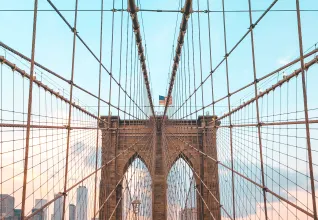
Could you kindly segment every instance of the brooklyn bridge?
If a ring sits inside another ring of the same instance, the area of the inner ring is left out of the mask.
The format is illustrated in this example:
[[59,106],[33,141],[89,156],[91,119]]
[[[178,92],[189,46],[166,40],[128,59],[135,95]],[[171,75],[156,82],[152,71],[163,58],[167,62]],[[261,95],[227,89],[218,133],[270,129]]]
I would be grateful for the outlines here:
[[161,0],[94,0],[34,0],[30,1],[2,0],[0,6],[0,63],[0,219],[7,220],[97,220],[152,220],[317,220],[318,182],[318,0]]

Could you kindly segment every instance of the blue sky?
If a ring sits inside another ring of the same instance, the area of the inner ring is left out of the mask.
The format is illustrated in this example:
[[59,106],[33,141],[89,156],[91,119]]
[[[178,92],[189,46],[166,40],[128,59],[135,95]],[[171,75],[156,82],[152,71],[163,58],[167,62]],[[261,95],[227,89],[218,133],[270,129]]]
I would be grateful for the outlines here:
[[[255,43],[257,70],[257,76],[261,76],[298,56],[298,45],[296,19],[296,12],[270,12],[259,24],[255,30]],[[174,13],[164,13],[142,12],[146,40],[154,103],[158,105],[158,95],[166,95],[168,73],[171,71],[171,59],[172,45],[175,44],[174,35],[177,17],[179,26],[181,15]],[[47,67],[70,79],[72,42],[72,34],[64,23],[55,12],[39,12],[36,49],[36,60]],[[3,22],[0,40],[30,57],[33,12],[6,12],[2,11],[0,17]],[[229,58],[229,64],[230,86],[231,90],[238,89],[252,80],[252,73],[250,39],[248,36]],[[98,83],[98,64],[82,44],[78,41],[75,62],[75,82],[97,95]],[[78,33],[95,53],[99,55],[99,34],[100,12],[78,12]],[[249,23],[248,13],[226,13],[228,51],[232,48],[247,30]],[[223,57],[224,53],[222,13],[210,13],[213,65],[219,63]],[[312,21],[317,20],[318,12],[302,12],[304,48],[306,49],[314,45],[317,41],[317,30],[312,25]],[[202,69],[203,79],[210,73],[208,42],[207,14],[202,13],[200,17],[202,50]],[[104,22],[103,63],[110,70],[111,12],[104,12]],[[115,12],[115,18],[113,72],[115,78],[119,79],[120,12]],[[178,9],[180,1],[140,1],[141,8],[150,9]],[[224,96],[226,92],[225,81],[224,64],[214,74],[216,84],[214,89],[216,98]],[[24,1],[14,0],[1,5],[3,9],[33,9],[33,1]],[[237,1],[229,0],[224,2],[226,10],[248,10],[248,1]],[[100,1],[79,0],[79,9],[100,9]],[[295,2],[288,0],[279,0],[272,9],[295,9]],[[60,9],[74,9],[74,1],[66,1],[56,0],[52,2]],[[108,100],[108,75],[104,72],[102,82],[102,97]],[[195,44],[198,45],[194,54],[199,54],[198,43],[198,29],[197,14],[193,14]],[[272,1],[252,1],[252,9],[266,9]],[[318,3],[314,1],[301,1],[301,9],[308,9],[318,8]],[[88,105],[96,105],[96,100],[91,100],[75,90],[75,95]],[[221,10],[221,1],[210,1],[210,10]],[[71,24],[73,24],[74,12],[61,12]],[[39,9],[51,9],[50,5],[45,1],[39,1]],[[256,12],[252,14],[254,22],[260,16],[262,12]],[[112,2],[105,2],[104,9],[112,9]],[[207,9],[206,1],[200,1],[200,9]],[[199,65],[196,65],[197,77],[197,86],[199,82]],[[115,8],[121,8],[121,1],[115,1]],[[205,105],[211,102],[211,97],[205,96]],[[127,13],[124,13],[124,28],[127,17]],[[210,93],[210,85],[203,91]],[[195,63],[199,63],[199,57],[195,56]],[[196,0],[193,7],[197,8]],[[126,1],[124,1],[124,9],[126,6]]]

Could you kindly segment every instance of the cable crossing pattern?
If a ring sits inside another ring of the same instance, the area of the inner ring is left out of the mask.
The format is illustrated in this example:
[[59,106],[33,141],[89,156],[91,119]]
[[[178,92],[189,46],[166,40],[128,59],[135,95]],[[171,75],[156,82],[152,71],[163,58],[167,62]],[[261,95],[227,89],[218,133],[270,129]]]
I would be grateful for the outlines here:
[[[231,0],[189,0],[169,2],[151,2],[140,0],[119,0],[86,2],[82,0],[69,1],[35,0],[21,5],[14,0],[0,10],[2,23],[0,44],[0,220],[50,219],[55,220],[164,220],[318,220],[317,206],[318,198],[318,111],[317,93],[318,69],[317,29],[313,25],[317,17],[318,4],[314,1],[245,0],[239,3]],[[157,104],[158,94],[163,95],[166,102]],[[9,31],[13,26],[18,32]]]

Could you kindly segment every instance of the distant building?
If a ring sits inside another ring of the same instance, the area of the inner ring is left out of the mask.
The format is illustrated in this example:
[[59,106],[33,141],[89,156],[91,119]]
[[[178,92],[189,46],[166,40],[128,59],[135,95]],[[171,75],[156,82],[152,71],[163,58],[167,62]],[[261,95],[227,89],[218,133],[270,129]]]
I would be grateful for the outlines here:
[[[39,209],[47,203],[47,200],[43,199],[36,199],[35,201],[35,205],[34,209]],[[47,208],[46,208],[44,209],[43,210],[43,220],[47,220]]]
[[[52,220],[62,220],[63,205],[64,197],[62,196],[60,197],[54,201],[54,212],[52,218],[53,216]],[[57,194],[54,196],[55,198],[59,196],[59,194]]]
[[76,206],[74,204],[70,204],[69,207],[69,220],[75,220],[76,218]]
[[88,190],[85,186],[81,186],[77,188],[77,196],[76,213],[76,219],[79,220],[87,220],[87,213],[88,195]]
[[14,215],[13,220],[21,220],[21,218],[22,210],[20,209],[14,209]]
[[38,212],[32,217],[32,220],[44,220],[44,210],[40,210],[40,209],[33,208],[32,211],[32,213]]
[[179,212],[181,212],[180,214],[181,218],[179,219],[184,220],[197,220],[197,212],[196,208],[185,208],[187,209],[183,209]]
[[0,215],[1,219],[5,217],[13,217],[14,215],[14,201],[15,201],[14,197],[11,196],[7,194],[0,194]]

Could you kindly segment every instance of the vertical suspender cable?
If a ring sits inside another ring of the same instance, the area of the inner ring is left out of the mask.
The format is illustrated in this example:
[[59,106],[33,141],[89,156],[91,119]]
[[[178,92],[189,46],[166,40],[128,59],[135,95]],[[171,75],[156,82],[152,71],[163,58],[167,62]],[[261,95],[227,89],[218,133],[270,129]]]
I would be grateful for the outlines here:
[[[71,125],[72,109],[73,91],[73,87],[74,83],[73,82],[74,78],[75,66],[75,61],[76,41],[76,37],[77,29],[76,31],[77,25],[77,18],[78,0],[76,0],[75,5],[74,25],[72,30],[73,32],[73,40],[72,59],[72,67],[71,74],[70,93],[70,98],[68,119],[67,132],[67,139],[66,160],[65,170],[64,183],[64,191],[62,192],[65,192],[67,188],[68,172],[68,168],[69,162],[68,164],[69,152],[70,145]],[[66,203],[66,193],[62,193],[64,197],[63,202],[62,219],[65,219]]]
[[[99,68],[99,80],[98,85],[99,83],[98,90],[98,119],[101,117],[100,116],[100,104],[101,86],[101,81],[102,63],[101,64],[102,56],[102,51],[103,39],[102,41],[103,35],[103,8],[104,0],[101,0],[101,11],[100,30],[100,54],[99,61],[100,59]],[[98,168],[98,154],[99,136],[99,120],[98,121],[97,119],[97,125],[96,144],[96,153],[95,172]],[[96,213],[97,187],[97,171],[95,174],[95,180],[94,199],[94,206],[93,213]]]
[[30,129],[31,122],[32,102],[32,98],[33,92],[32,94],[34,75],[35,50],[36,32],[37,18],[38,0],[34,0],[34,8],[33,29],[32,40],[31,61],[30,73],[29,94],[28,109],[27,120],[26,141],[25,151],[24,166],[23,184],[22,193],[22,199],[21,216],[24,220],[25,212],[26,193],[27,187],[26,189],[27,181],[28,167],[29,147],[30,134],[31,128]]
[[310,179],[312,199],[313,208],[314,220],[318,220],[316,201],[315,190],[315,181],[313,169],[312,153],[311,146],[311,139],[310,135],[309,118],[308,111],[307,96],[307,92],[305,74],[305,67],[303,49],[302,31],[300,11],[299,0],[296,0],[297,18],[298,31],[299,45],[300,59],[301,65],[301,69],[303,97],[304,110],[306,127],[306,137],[308,156],[309,161],[308,162],[310,173]]

